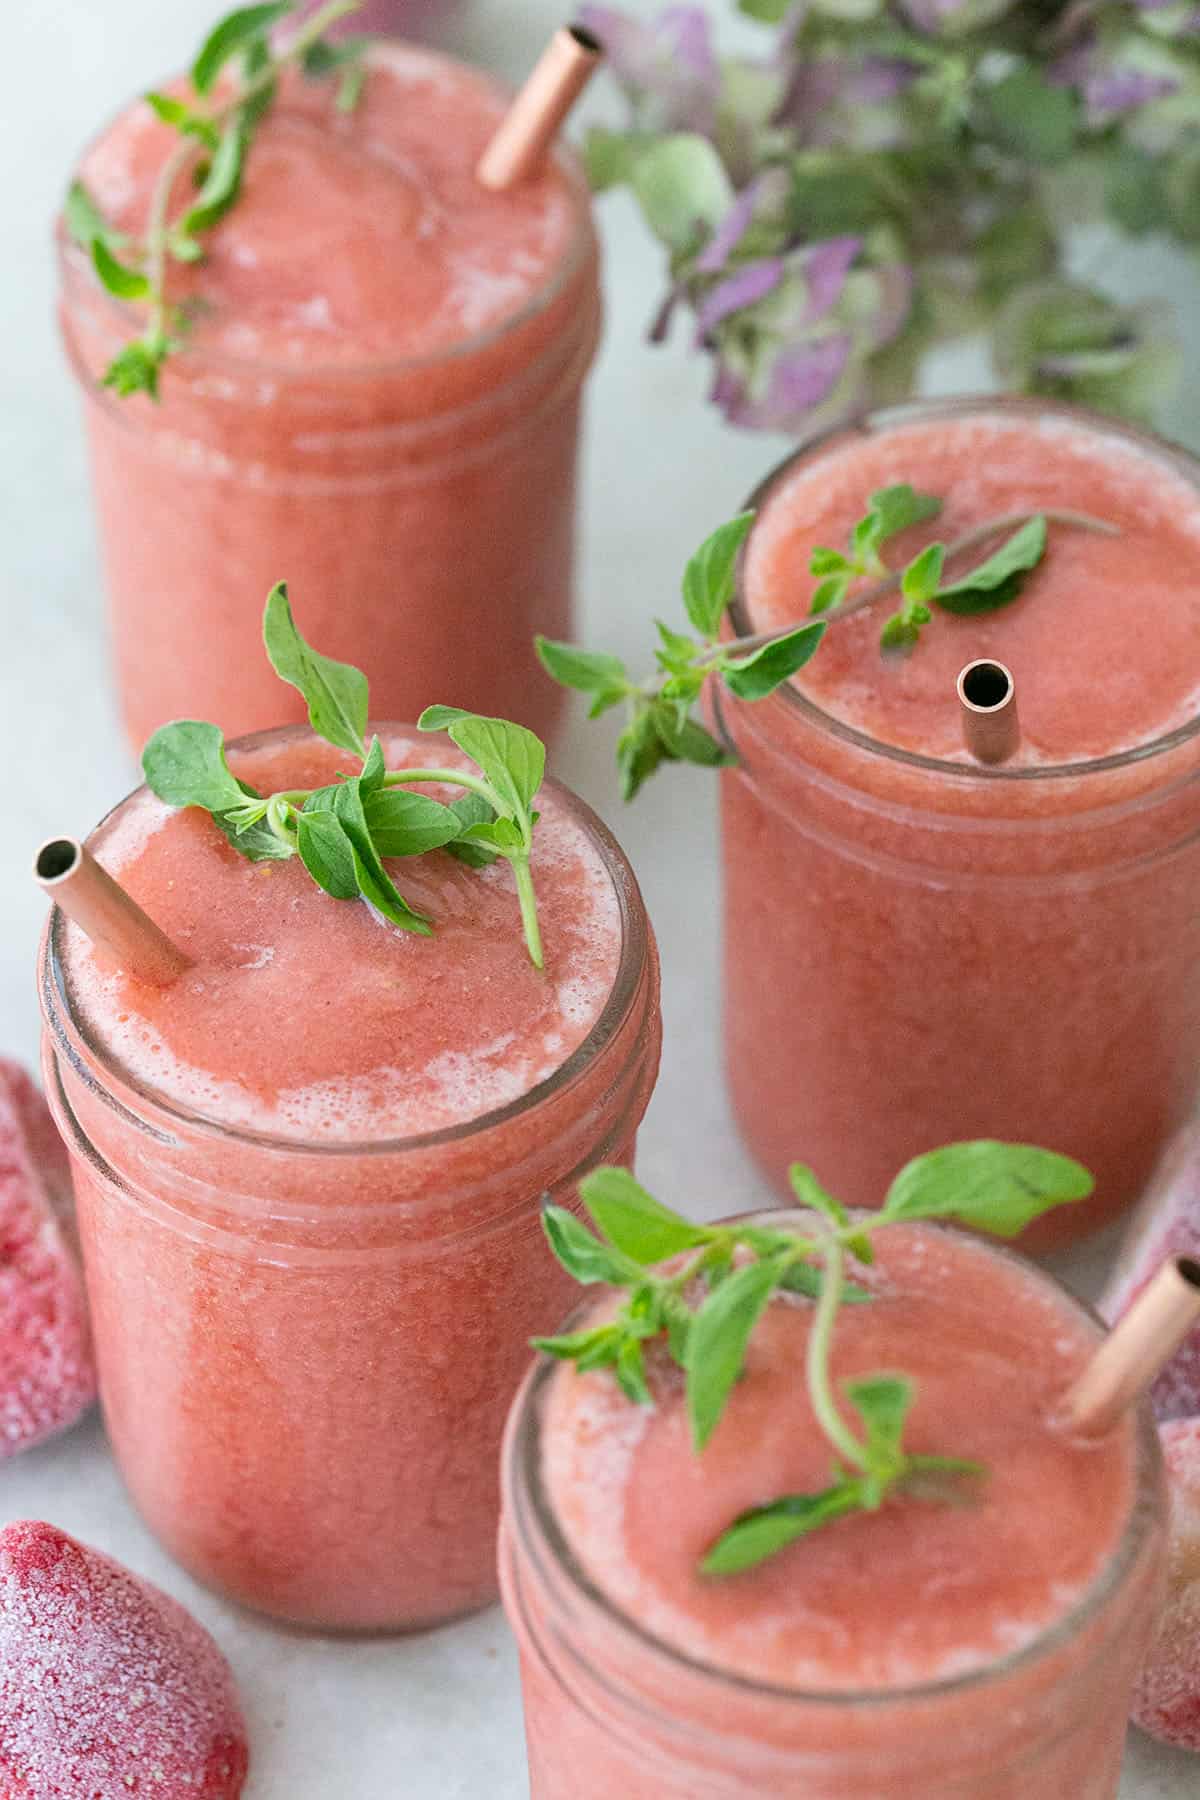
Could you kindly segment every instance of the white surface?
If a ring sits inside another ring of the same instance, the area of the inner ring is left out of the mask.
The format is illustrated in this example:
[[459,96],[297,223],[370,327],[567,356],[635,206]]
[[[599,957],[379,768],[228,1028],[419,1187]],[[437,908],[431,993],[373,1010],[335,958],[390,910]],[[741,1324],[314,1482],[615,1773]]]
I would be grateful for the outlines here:
[[[11,0],[6,12],[10,77],[0,118],[0,165],[9,171],[5,194],[0,461],[0,600],[4,622],[0,724],[9,772],[0,868],[0,1050],[34,1060],[38,1040],[32,964],[43,905],[27,874],[30,849],[50,832],[84,832],[133,783],[134,767],[118,733],[106,680],[101,604],[76,406],[54,337],[49,222],[78,144],[123,99],[187,58],[217,9],[209,0]],[[233,1662],[249,1716],[254,1761],[246,1800],[520,1800],[527,1792],[515,1656],[500,1612],[412,1640],[358,1643],[312,1639],[275,1629],[220,1603],[174,1568],[132,1514],[95,1420],[59,1443],[0,1468],[0,1520],[42,1515],[129,1563],[178,1595],[214,1632]],[[622,197],[601,204],[608,254],[609,330],[593,386],[587,438],[580,579],[585,640],[643,659],[650,613],[673,614],[683,558],[783,454],[783,441],[733,435],[702,402],[706,371],[679,348],[652,353],[641,334],[659,290],[658,261]],[[700,772],[668,773],[627,813],[619,808],[606,730],[580,727],[579,716],[558,769],[614,823],[638,870],[663,943],[666,1044],[662,1077],[641,1137],[640,1169],[650,1187],[701,1217],[739,1209],[767,1198],[731,1130],[719,1069],[715,783]],[[479,1],[461,30],[464,51],[518,78],[564,10],[556,0]],[[1200,1791],[1200,1763],[1136,1739],[1130,1746],[1121,1800],[1184,1800]],[[1162,279],[1164,258],[1142,257],[1133,283],[1142,290]],[[611,96],[592,94],[589,111],[611,110]]]

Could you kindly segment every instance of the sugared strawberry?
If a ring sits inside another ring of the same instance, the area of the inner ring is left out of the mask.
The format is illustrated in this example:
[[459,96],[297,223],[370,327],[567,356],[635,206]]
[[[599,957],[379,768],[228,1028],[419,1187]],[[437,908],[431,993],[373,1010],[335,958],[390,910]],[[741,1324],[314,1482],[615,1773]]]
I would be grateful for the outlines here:
[[[1140,1206],[1119,1254],[1114,1272],[1099,1309],[1110,1324],[1116,1324],[1168,1258],[1182,1255],[1200,1259],[1200,1128],[1191,1127],[1176,1139],[1170,1154]],[[1157,1376],[1149,1392],[1159,1422],[1200,1415],[1200,1328],[1196,1329]]]
[[110,1559],[46,1523],[23,1521],[0,1530],[0,1793],[8,1800],[233,1800],[242,1792],[248,1761],[245,1728],[229,1667],[213,1640],[177,1602]]
[[1143,1672],[1133,1711],[1134,1721],[1151,1734],[1177,1746],[1200,1752],[1200,1418],[1168,1422],[1159,1430],[1170,1481],[1171,1515],[1167,1598],[1156,1639]]
[[11,1456],[74,1424],[95,1397],[96,1388],[82,1280],[66,1235],[70,1187],[68,1159],[44,1102],[23,1068],[0,1058],[0,1459]]

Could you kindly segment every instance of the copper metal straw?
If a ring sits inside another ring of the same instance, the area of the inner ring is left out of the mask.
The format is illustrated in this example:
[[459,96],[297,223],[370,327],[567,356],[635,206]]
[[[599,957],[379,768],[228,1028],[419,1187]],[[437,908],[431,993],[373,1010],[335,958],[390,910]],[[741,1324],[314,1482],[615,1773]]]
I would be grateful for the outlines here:
[[1147,1388],[1200,1321],[1200,1262],[1182,1256],[1165,1262],[1134,1303],[1101,1344],[1066,1396],[1066,1415],[1073,1427],[1084,1435],[1100,1435],[1107,1431]]
[[487,188],[498,192],[516,186],[537,171],[567,115],[602,60],[602,47],[598,39],[583,27],[574,25],[558,30],[506,114],[476,168],[477,179]]
[[93,942],[109,951],[128,973],[149,984],[165,988],[193,964],[78,840],[57,837],[43,844],[35,856],[34,871],[38,883]]
[[1015,684],[1011,671],[1004,664],[991,659],[978,659],[966,665],[959,674],[956,687],[961,713],[964,738],[969,752],[982,764],[998,764],[1010,758],[1019,747],[1020,735]]

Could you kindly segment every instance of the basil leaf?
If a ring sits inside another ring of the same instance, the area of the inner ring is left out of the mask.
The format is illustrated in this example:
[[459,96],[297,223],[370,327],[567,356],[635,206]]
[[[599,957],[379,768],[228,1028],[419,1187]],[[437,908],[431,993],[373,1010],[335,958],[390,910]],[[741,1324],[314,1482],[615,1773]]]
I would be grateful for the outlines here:
[[746,701],[757,701],[772,693],[810,660],[818,648],[827,628],[823,621],[818,620],[788,633],[739,658],[732,658],[723,663],[721,671],[725,684],[736,697]]
[[157,402],[159,395],[159,374],[169,348],[165,340],[140,338],[125,345],[110,362],[103,378],[102,386],[113,389],[121,398],[143,391]]
[[445,844],[446,851],[469,867],[483,867],[497,861],[497,853],[469,837],[472,828],[479,824],[492,822],[495,818],[494,810],[481,795],[468,791],[450,803],[449,809],[459,821],[459,834]]
[[71,238],[83,248],[89,251],[94,240],[101,240],[110,251],[116,252],[127,244],[129,240],[113,228],[104,216],[84,183],[77,179],[69,187],[63,209],[64,224]]
[[742,1514],[714,1544],[700,1563],[702,1573],[722,1577],[746,1571],[830,1522],[862,1508],[861,1485],[857,1479],[846,1478],[817,1494],[789,1496]]
[[749,1341],[754,1328],[778,1284],[779,1272],[771,1261],[751,1263],[734,1271],[711,1293],[695,1315],[689,1337],[687,1404],[694,1446],[698,1452],[707,1444],[722,1414],[731,1391],[742,1370]]
[[223,813],[244,804],[247,792],[231,773],[226,760],[223,735],[217,726],[203,721],[182,720],[160,727],[147,742],[142,754],[142,766],[147,784],[160,799],[175,807],[199,806],[213,813]]
[[992,555],[956,581],[940,589],[934,597],[938,606],[957,614],[974,614],[995,609],[1011,601],[1019,591],[1022,577],[1040,562],[1046,548],[1047,528],[1045,517],[1039,513],[1024,524]]
[[367,826],[379,856],[383,858],[419,855],[450,844],[462,831],[461,822],[452,808],[428,797],[400,788],[388,788],[364,794],[363,807]]
[[213,27],[197,55],[191,70],[192,83],[197,92],[203,95],[210,92],[221,70],[230,58],[266,32],[292,10],[292,0],[274,0],[274,3],[253,5],[237,9],[225,16]]
[[825,1190],[811,1169],[797,1162],[789,1165],[788,1178],[794,1194],[802,1206],[822,1214],[840,1228],[850,1224],[850,1215],[843,1204]]
[[606,1366],[616,1361],[622,1340],[622,1332],[611,1323],[555,1337],[535,1337],[529,1341],[534,1349],[562,1360],[574,1361],[581,1370]]
[[310,810],[307,801],[297,820],[297,849],[306,869],[323,891],[338,899],[347,900],[358,898],[360,891],[353,847],[340,820],[330,810]]
[[544,776],[545,747],[535,734],[510,721],[472,714],[462,709],[436,705],[424,711],[417,722],[421,731],[445,730],[455,744],[478,766],[499,800],[501,816],[524,822]]
[[328,742],[362,757],[365,753],[364,742],[368,711],[368,680],[357,668],[322,656],[308,645],[296,627],[288,599],[286,584],[281,582],[270,592],[264,613],[263,636],[268,655],[277,674],[301,693],[307,703],[310,723],[314,731]]
[[358,777],[342,782],[333,791],[332,809],[351,846],[359,893],[383,916],[402,928],[430,936],[430,922],[404,900],[384,868],[368,827]]
[[912,1382],[900,1376],[878,1374],[847,1383],[845,1392],[866,1426],[866,1445],[874,1476],[886,1482],[895,1475],[903,1463],[902,1441],[906,1420],[914,1398],[914,1388]]
[[656,724],[655,709],[648,707],[638,712],[618,738],[616,749],[617,762],[621,777],[622,797],[627,802],[633,799],[644,783],[665,760],[671,760],[672,754],[664,744]]
[[633,1337],[625,1337],[621,1343],[615,1363],[616,1378],[626,1397],[636,1404],[647,1405],[652,1404],[652,1398],[646,1381],[644,1355],[640,1341]]
[[125,265],[114,256],[104,236],[92,235],[89,245],[93,266],[102,284],[108,292],[123,300],[135,301],[147,298],[150,293],[150,282],[146,275]]
[[870,495],[868,502],[869,513],[877,520],[877,543],[914,525],[940,515],[943,503],[938,497],[916,491],[909,483],[900,483],[878,490]]
[[610,705],[622,697],[628,686],[628,677],[624,664],[616,656],[605,653],[587,651],[569,643],[550,640],[538,634],[535,638],[536,653],[547,673],[560,684],[583,692],[605,696],[605,705]]
[[710,1240],[712,1233],[683,1219],[650,1195],[625,1168],[601,1167],[585,1176],[578,1187],[584,1204],[601,1235],[639,1265],[648,1266]]
[[753,512],[745,512],[728,521],[709,536],[689,560],[683,578],[683,598],[688,617],[695,629],[707,640],[713,640],[726,610],[733,596],[737,558],[754,519]]
[[548,1204],[542,1208],[542,1225],[551,1249],[560,1264],[579,1282],[586,1285],[602,1283],[621,1287],[640,1278],[641,1267],[614,1248],[601,1242],[585,1225],[566,1209]]
[[681,722],[677,721],[669,708],[656,707],[654,714],[655,727],[663,746],[671,759],[707,767],[731,766],[737,762],[737,757],[728,751],[705,729],[692,719],[686,718]]
[[193,234],[211,229],[232,207],[239,195],[247,143],[246,129],[241,121],[235,119],[224,130],[197,198],[181,220],[181,228],[185,239]]
[[901,592],[911,611],[919,604],[942,596],[938,593],[946,551],[942,543],[936,542],[923,549],[904,569],[901,580]]
[[1042,1214],[1059,1205],[1084,1200],[1094,1189],[1093,1177],[1081,1164],[1066,1156],[1036,1147],[979,1139],[948,1145],[911,1160],[898,1174],[887,1193],[880,1220],[948,1219],[1002,1237],[1014,1237]]

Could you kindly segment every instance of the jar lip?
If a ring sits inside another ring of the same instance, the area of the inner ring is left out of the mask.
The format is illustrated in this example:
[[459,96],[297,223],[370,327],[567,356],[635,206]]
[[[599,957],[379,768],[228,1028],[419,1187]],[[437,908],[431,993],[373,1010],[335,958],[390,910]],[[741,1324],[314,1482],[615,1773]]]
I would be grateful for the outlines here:
[[[617,900],[620,923],[620,953],[612,986],[602,1009],[582,1042],[554,1071],[513,1101],[438,1130],[395,1137],[340,1140],[310,1140],[248,1129],[195,1109],[125,1069],[106,1044],[76,1019],[69,996],[62,945],[65,917],[56,905],[49,913],[40,951],[40,987],[45,1022],[69,1059],[93,1068],[167,1120],[197,1132],[281,1155],[329,1157],[393,1156],[445,1147],[503,1126],[565,1092],[582,1079],[625,1023],[635,1002],[651,946],[649,924],[633,869],[615,837],[592,808],[564,784],[549,776],[544,783],[561,801],[567,814],[580,825],[599,854]],[[281,726],[230,739],[229,750],[259,749],[289,739],[314,737],[308,726]],[[111,808],[88,836],[88,844],[132,800],[147,791],[143,783]],[[386,721],[371,721],[370,729],[381,732],[415,731],[415,727]]]
[[[1132,1501],[1117,1544],[1091,1584],[1070,1609],[1018,1649],[962,1673],[928,1682],[883,1688],[821,1690],[767,1682],[688,1654],[660,1637],[612,1600],[588,1573],[567,1540],[543,1487],[540,1450],[540,1397],[563,1365],[545,1353],[538,1354],[515,1400],[505,1440],[503,1474],[506,1509],[522,1534],[521,1549],[542,1571],[564,1578],[573,1598],[594,1611],[640,1652],[648,1652],[662,1664],[715,1685],[788,1706],[877,1709],[934,1702],[959,1696],[1032,1666],[1070,1641],[1119,1592],[1141,1556],[1154,1516],[1153,1487],[1161,1468],[1157,1429],[1149,1400],[1142,1400],[1135,1413],[1135,1460]],[[983,1249],[1038,1275],[1079,1314],[1103,1331],[1106,1325],[1097,1311],[1046,1270],[1015,1250],[988,1240]],[[800,1217],[803,1209],[789,1208],[733,1216],[768,1222],[777,1230],[781,1222]],[[955,1227],[924,1220],[918,1228],[969,1241],[978,1249],[981,1241]],[[572,1330],[591,1307],[585,1303],[563,1325]]]
[[[201,372],[246,378],[266,378],[279,383],[374,381],[387,376],[419,376],[487,351],[524,328],[553,305],[585,267],[595,243],[589,194],[576,157],[565,143],[556,144],[551,154],[576,200],[572,232],[562,254],[543,281],[516,310],[487,327],[438,349],[411,356],[383,356],[364,361],[274,360],[185,343],[174,355],[184,366]],[[100,286],[82,249],[69,237],[61,208],[55,218],[53,235],[61,285],[64,291],[77,281],[86,281],[89,294],[106,305],[115,320],[122,320],[135,335],[145,321],[131,305],[106,293]],[[370,46],[369,59],[385,61],[396,49],[467,73],[506,101],[512,98],[512,89],[473,65],[423,46],[376,41]],[[85,144],[73,166],[73,180],[88,154],[137,101],[137,96],[121,105]]]
[[[775,485],[797,465],[843,441],[878,435],[908,423],[986,417],[989,413],[1010,417],[1052,417],[1072,421],[1098,435],[1116,438],[1153,455],[1200,489],[1200,462],[1185,447],[1149,431],[1074,404],[1026,396],[979,394],[942,399],[909,402],[871,412],[853,424],[833,428],[808,440],[777,464],[755,488],[742,508],[759,513]],[[1095,758],[1039,766],[971,765],[910,751],[885,742],[836,718],[789,681],[776,690],[768,704],[779,704],[809,724],[880,759],[968,784],[1015,784],[1072,780],[1113,773],[1165,754],[1200,736],[1200,712],[1182,725],[1143,744]],[[736,586],[728,613],[736,637],[754,631],[746,601],[744,581],[749,539],[739,555]]]

